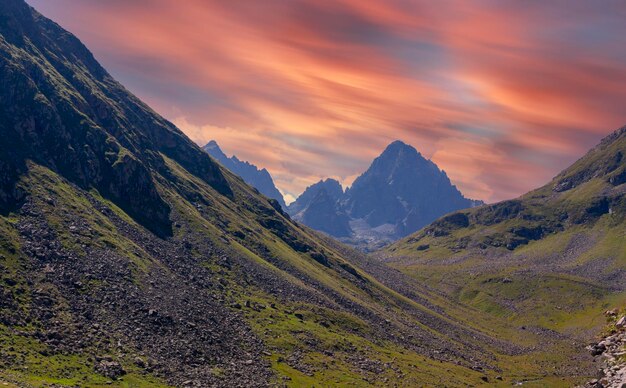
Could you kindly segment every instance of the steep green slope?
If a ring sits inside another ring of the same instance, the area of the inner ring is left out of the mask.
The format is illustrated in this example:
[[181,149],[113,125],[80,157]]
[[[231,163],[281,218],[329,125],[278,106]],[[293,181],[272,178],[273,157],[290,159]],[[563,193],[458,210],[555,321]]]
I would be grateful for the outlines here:
[[458,302],[495,318],[528,330],[544,331],[588,341],[603,323],[602,312],[609,307],[621,304],[626,296],[626,174],[626,128],[621,128],[606,138],[586,155],[548,184],[517,199],[450,214],[379,253],[379,257],[387,263]]
[[[538,339],[533,333],[516,342],[469,327],[448,316],[438,305],[448,303],[445,297],[422,296],[430,291],[411,286],[402,275],[374,265],[367,271],[367,259],[291,221],[274,201],[269,200],[224,169],[174,127],[116,83],[77,39],[18,0],[0,1],[0,309],[0,382],[28,386],[199,386],[334,385],[365,386],[474,385],[495,377],[511,357],[526,357]],[[516,369],[521,376],[536,376],[536,367],[526,364]]]

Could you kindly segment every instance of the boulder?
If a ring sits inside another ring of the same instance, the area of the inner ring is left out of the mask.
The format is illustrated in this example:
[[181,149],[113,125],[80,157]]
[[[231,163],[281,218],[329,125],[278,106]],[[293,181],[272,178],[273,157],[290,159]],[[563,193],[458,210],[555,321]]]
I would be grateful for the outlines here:
[[593,356],[597,356],[602,354],[606,350],[606,346],[602,343],[598,343],[600,344],[593,345],[590,350],[591,350],[591,355]]
[[116,379],[126,374],[126,372],[118,361],[110,361],[105,359],[101,361],[96,367],[96,371],[100,374],[108,378],[112,379]]

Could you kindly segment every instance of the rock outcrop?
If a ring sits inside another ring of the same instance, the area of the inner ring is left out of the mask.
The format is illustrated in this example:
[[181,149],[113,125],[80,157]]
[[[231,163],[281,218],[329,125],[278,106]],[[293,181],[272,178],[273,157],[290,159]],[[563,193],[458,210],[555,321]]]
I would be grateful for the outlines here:
[[592,356],[600,358],[602,367],[599,370],[599,374],[598,378],[591,380],[584,387],[603,388],[622,388],[626,386],[626,315],[616,319],[616,316],[608,312],[610,317],[616,320],[610,327],[610,333],[604,337],[597,343],[590,345],[589,348]]

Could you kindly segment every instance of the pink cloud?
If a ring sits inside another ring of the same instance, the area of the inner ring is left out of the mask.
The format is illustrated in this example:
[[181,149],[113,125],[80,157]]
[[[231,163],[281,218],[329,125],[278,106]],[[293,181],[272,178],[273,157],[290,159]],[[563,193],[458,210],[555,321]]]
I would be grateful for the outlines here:
[[136,2],[110,1],[30,0],[32,5],[80,37],[115,76],[200,144],[215,138],[227,151],[270,170],[282,191],[293,196],[318,179],[333,176],[348,185],[392,139],[403,139],[440,165],[467,196],[492,201],[513,197],[544,183],[610,131],[622,125],[626,90],[626,70],[622,46],[626,28],[619,18],[625,8],[618,3],[597,7],[585,2],[569,2],[565,5],[536,2],[424,2],[406,1],[366,2],[354,0],[328,1],[307,0],[250,2],[141,0]]

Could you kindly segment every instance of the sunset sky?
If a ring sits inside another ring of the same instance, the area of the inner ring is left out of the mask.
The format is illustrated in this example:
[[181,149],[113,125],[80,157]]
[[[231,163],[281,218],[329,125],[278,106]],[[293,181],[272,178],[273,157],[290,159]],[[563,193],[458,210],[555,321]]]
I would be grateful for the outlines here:
[[260,1],[80,0],[28,0],[36,9],[79,37],[113,76],[201,145],[215,138],[225,151],[268,169],[288,202],[321,177],[334,177],[348,186],[391,141],[401,138],[443,168],[466,196],[491,202],[513,197],[543,184],[613,130],[626,123],[626,3],[618,1],[382,1],[344,0]]

